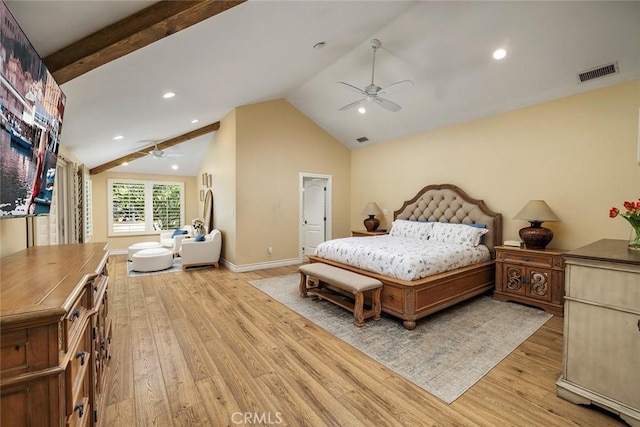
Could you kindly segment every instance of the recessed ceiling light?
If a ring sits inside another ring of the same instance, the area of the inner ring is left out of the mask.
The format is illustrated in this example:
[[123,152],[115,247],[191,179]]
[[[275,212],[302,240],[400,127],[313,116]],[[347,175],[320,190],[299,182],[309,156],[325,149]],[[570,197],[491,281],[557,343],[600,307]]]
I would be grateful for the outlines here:
[[124,138],[124,136],[122,135],[118,135],[112,138],[114,140],[120,140]]
[[496,50],[493,53],[493,58],[497,60],[500,60],[506,57],[507,53],[507,52],[505,49],[501,48]]
[[366,113],[366,109],[363,107],[359,107],[358,110],[359,113],[364,114]]
[[178,169],[178,165],[173,165],[170,167],[174,170],[177,170]]
[[190,123],[194,124],[199,122],[199,121],[198,119],[194,119],[190,121],[192,122]]
[[127,166],[128,165],[128,161],[127,163],[126,161],[121,164],[123,166]]
[[176,95],[174,92],[168,92],[164,94],[163,93],[163,98],[167,99],[172,98]]

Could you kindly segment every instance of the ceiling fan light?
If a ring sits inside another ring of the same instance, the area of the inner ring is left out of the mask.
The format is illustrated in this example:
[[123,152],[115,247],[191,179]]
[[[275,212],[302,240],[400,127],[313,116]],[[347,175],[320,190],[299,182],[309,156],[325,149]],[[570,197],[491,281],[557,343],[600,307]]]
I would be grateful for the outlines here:
[[358,107],[358,112],[361,114],[365,114],[366,112],[366,108],[362,107],[360,107],[359,109]]

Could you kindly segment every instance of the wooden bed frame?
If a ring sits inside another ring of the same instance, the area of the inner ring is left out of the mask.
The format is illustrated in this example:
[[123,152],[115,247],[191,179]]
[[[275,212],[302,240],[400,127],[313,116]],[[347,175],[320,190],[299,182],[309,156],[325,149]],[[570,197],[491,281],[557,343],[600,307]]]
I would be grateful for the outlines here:
[[405,202],[400,209],[394,212],[394,219],[459,223],[484,223],[489,231],[484,237],[483,243],[491,250],[491,260],[413,281],[407,281],[385,276],[313,255],[309,256],[310,262],[319,262],[335,266],[380,280],[383,284],[381,297],[382,311],[403,320],[404,327],[409,330],[416,328],[416,320],[465,300],[493,289],[495,277],[495,246],[502,244],[502,215],[490,210],[483,201],[472,198],[459,188],[451,184],[427,185],[412,199]]

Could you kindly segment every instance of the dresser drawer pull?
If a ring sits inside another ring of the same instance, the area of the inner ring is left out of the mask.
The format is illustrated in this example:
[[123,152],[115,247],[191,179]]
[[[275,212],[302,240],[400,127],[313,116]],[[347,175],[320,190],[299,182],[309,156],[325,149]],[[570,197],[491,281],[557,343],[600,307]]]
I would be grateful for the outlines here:
[[72,323],[77,317],[78,319],[80,316],[80,311],[77,309],[73,311],[69,319]]
[[527,262],[531,260],[530,259],[529,257],[523,257],[523,261]]
[[84,413],[84,405],[83,403],[79,403],[74,406],[74,412],[79,410],[79,415],[78,413],[79,418],[82,418]]
[[388,298],[391,300],[394,300],[394,295],[392,294],[390,295],[389,296]]
[[85,359],[86,353],[84,352],[77,352],[75,356],[76,359],[80,358],[81,360],[81,365],[82,367],[85,363]]

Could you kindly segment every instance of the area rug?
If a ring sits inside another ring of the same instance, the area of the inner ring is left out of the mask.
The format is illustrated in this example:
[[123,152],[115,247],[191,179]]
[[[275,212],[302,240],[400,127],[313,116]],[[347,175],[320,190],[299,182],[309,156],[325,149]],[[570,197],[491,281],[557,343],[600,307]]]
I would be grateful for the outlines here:
[[173,264],[170,268],[163,270],[148,272],[140,272],[132,270],[132,262],[127,260],[127,276],[131,278],[136,277],[149,276],[149,275],[169,273],[173,272],[177,272],[182,270],[182,264],[181,259],[182,258],[178,257],[173,259]]
[[249,282],[268,295],[402,376],[449,404],[453,402],[545,323],[551,316],[542,310],[514,303],[498,301],[486,296],[478,297],[419,320],[414,330],[406,330],[399,319],[384,314],[381,321],[367,320],[365,327],[359,328],[352,324],[353,314],[325,300],[319,301],[310,296],[306,298],[299,297],[298,291],[299,275],[295,274]]

